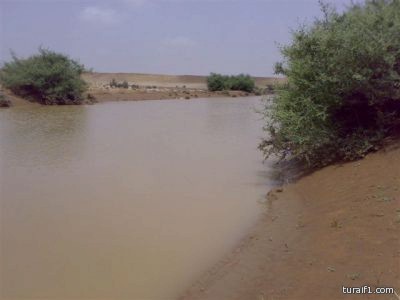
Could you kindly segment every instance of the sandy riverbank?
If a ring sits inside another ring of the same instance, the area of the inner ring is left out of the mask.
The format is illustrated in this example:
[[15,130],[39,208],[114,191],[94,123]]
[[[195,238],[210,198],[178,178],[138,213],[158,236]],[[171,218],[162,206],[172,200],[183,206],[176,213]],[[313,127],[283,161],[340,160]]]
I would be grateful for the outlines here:
[[[92,87],[101,88],[109,84],[112,79],[114,79],[119,82],[126,81],[131,84],[135,84],[141,86],[154,86],[166,88],[185,87],[189,89],[207,89],[207,84],[206,82],[207,76],[193,75],[176,75],[154,74],[128,73],[104,73],[92,72],[83,74],[83,79],[89,83]],[[274,77],[253,77],[253,78],[257,87],[264,87],[269,84],[276,84],[284,81],[285,79]]]
[[325,299],[400,299],[395,295],[342,295],[342,286],[394,287],[400,294],[400,143],[379,152],[370,155],[360,161],[327,167],[284,187],[269,193],[268,210],[238,247],[209,271],[184,294],[180,299],[255,299],[260,300],[275,299]]
[[[206,76],[186,75],[172,75],[150,74],[128,73],[101,73],[94,72],[82,74],[82,78],[88,83],[88,89],[86,95],[89,94],[94,97],[93,102],[126,101],[154,100],[207,98],[216,97],[239,97],[254,96],[254,93],[248,93],[240,91],[231,91],[211,92],[207,90]],[[283,82],[285,79],[272,77],[254,77],[255,82],[257,87],[262,91],[268,86]],[[12,94],[8,91],[4,91],[4,93],[14,106],[37,105]],[[114,88],[110,87],[110,83],[113,79],[120,84],[125,81],[129,84],[129,88]],[[136,88],[131,88],[133,84]]]
[[[98,102],[113,101],[146,100],[177,99],[207,98],[214,97],[237,97],[254,96],[254,93],[249,93],[238,91],[211,92],[207,90],[206,76],[186,75],[171,75],[149,74],[123,73],[98,73],[95,72],[83,74],[83,78],[89,85],[88,93],[94,96]],[[281,83],[284,79],[271,77],[254,77],[256,85],[259,89],[264,90],[269,85]],[[113,79],[120,84],[125,81],[129,84],[130,88],[114,88],[110,87],[110,83]],[[133,84],[136,88],[131,88]]]

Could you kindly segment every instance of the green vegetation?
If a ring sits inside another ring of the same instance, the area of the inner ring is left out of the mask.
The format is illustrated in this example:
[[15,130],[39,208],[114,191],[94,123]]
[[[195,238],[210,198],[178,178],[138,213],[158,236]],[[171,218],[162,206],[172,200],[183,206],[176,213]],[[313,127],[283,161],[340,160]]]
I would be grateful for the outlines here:
[[276,72],[287,77],[288,83],[281,87],[277,96],[270,103],[266,102],[264,112],[266,123],[264,128],[269,137],[261,143],[260,148],[267,155],[276,154],[283,158],[307,161],[310,166],[322,166],[338,160],[350,160],[362,157],[367,153],[380,147],[383,139],[399,130],[400,122],[400,0],[371,0],[359,5],[354,4],[343,13],[338,13],[326,5],[322,5],[324,18],[316,21],[309,27],[304,26],[293,33],[293,39],[290,45],[285,46],[281,49],[285,62],[276,64]]
[[209,90],[212,91],[234,90],[238,90],[248,92],[252,92],[255,87],[255,83],[253,79],[248,75],[240,74],[236,76],[233,75],[231,76],[212,73],[207,77],[207,85]]
[[3,93],[0,90],[0,107],[10,107],[11,105],[11,101],[5,97]]
[[110,83],[110,87],[115,88],[124,88],[128,89],[129,87],[129,85],[127,81],[124,81],[121,83],[118,82],[113,78]]
[[40,48],[39,53],[28,58],[24,59],[19,59],[13,53],[11,62],[5,63],[0,72],[0,81],[4,87],[9,89],[16,94],[29,100],[45,104],[81,104],[83,100],[82,95],[86,88],[86,83],[82,80],[80,76],[84,70],[84,67],[74,60],[70,59],[68,56]]
[[92,94],[91,93],[87,93],[86,98],[85,104],[92,104],[97,102],[97,101],[96,97]]
[[110,82],[109,84],[111,88],[114,88],[118,86],[118,85],[117,81],[113,78]]
[[129,87],[129,85],[127,81],[123,81],[121,85],[122,88],[124,88],[128,89]]

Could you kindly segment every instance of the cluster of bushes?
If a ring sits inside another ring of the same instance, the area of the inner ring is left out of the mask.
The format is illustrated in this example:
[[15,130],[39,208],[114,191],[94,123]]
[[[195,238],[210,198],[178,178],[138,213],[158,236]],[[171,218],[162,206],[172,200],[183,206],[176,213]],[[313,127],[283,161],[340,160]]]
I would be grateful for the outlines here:
[[301,161],[306,161],[312,166],[320,166],[339,160],[350,160],[359,158],[371,151],[379,148],[384,138],[400,130],[400,0],[370,0],[362,4],[352,4],[344,13],[339,13],[327,5],[322,5],[323,18],[314,22],[311,26],[301,28],[294,32],[291,44],[281,49],[285,61],[276,65],[276,72],[285,75],[288,81],[278,92],[272,103],[266,103],[264,113],[266,122],[264,127],[269,136],[260,145],[266,156],[276,154],[283,158],[297,159]]
[[9,89],[16,94],[29,100],[38,102],[44,104],[81,104],[83,100],[83,94],[87,86],[80,76],[84,71],[84,66],[69,58],[68,56],[44,49],[39,49],[39,53],[28,58],[24,59],[17,58],[13,53],[11,62],[5,63],[3,67],[0,71],[0,82],[4,87]]
[[[121,82],[118,82],[113,78],[110,82],[109,84],[111,88],[123,88],[127,89],[130,88],[135,89],[139,89],[140,87],[139,85],[135,84],[129,85],[129,83],[125,80]],[[150,86],[147,88],[156,88],[156,86]]]
[[115,88],[124,88],[128,89],[129,87],[129,85],[127,81],[124,81],[120,83],[118,82],[113,78],[110,83],[110,87]]
[[228,76],[230,75],[223,75],[215,73],[211,73],[207,78],[207,84],[209,91],[237,90],[242,91],[248,92],[252,92],[255,87],[255,83],[253,79],[249,75],[241,74],[234,76],[235,75]]

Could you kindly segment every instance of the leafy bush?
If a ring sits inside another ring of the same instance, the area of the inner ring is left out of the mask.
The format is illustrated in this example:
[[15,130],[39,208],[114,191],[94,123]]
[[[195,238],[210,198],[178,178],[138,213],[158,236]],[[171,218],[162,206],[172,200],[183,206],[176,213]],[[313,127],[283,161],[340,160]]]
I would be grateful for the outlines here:
[[238,90],[247,92],[251,92],[253,91],[255,87],[255,83],[253,79],[248,75],[240,74],[241,75],[234,76],[230,76],[227,82],[227,88],[233,90]]
[[0,81],[4,87],[9,89],[16,94],[33,101],[36,101],[43,104],[78,104],[82,103],[82,94],[86,88],[86,84],[80,77],[85,68],[77,62],[64,55],[49,50],[39,49],[39,54],[34,55],[26,59],[19,59],[13,53],[12,61],[5,64],[0,73]]
[[211,73],[207,78],[207,85],[209,90],[212,91],[235,90],[239,90],[248,92],[252,92],[254,90],[255,86],[254,80],[248,75],[242,74],[236,75],[238,76],[233,76],[223,75],[215,73]]
[[292,43],[281,49],[285,62],[276,64],[276,72],[285,75],[289,81],[278,90],[278,96],[273,99],[271,103],[267,103],[264,112],[266,122],[265,129],[269,136],[259,146],[266,156],[276,154],[283,158],[296,159],[307,162],[312,166],[322,166],[337,160],[347,160],[356,159],[379,147],[382,139],[399,129],[400,109],[400,0],[371,0],[361,4],[354,4],[341,14],[326,5],[322,5],[324,18],[316,21],[309,27],[304,26],[293,33]]
[[227,76],[221,75],[222,74],[211,73],[207,78],[207,82],[208,90],[211,91],[220,91],[226,89],[226,86]]

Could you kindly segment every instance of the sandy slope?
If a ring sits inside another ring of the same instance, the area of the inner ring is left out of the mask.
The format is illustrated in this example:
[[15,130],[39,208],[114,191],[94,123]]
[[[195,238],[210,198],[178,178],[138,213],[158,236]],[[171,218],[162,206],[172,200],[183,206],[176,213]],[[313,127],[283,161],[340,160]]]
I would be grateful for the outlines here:
[[395,295],[342,295],[342,286],[385,286],[394,287],[400,294],[400,143],[390,148],[371,155],[360,161],[325,168],[284,187],[283,191],[277,190],[269,194],[268,210],[255,227],[234,251],[206,274],[183,295],[181,299],[266,299],[327,299],[400,299]]

